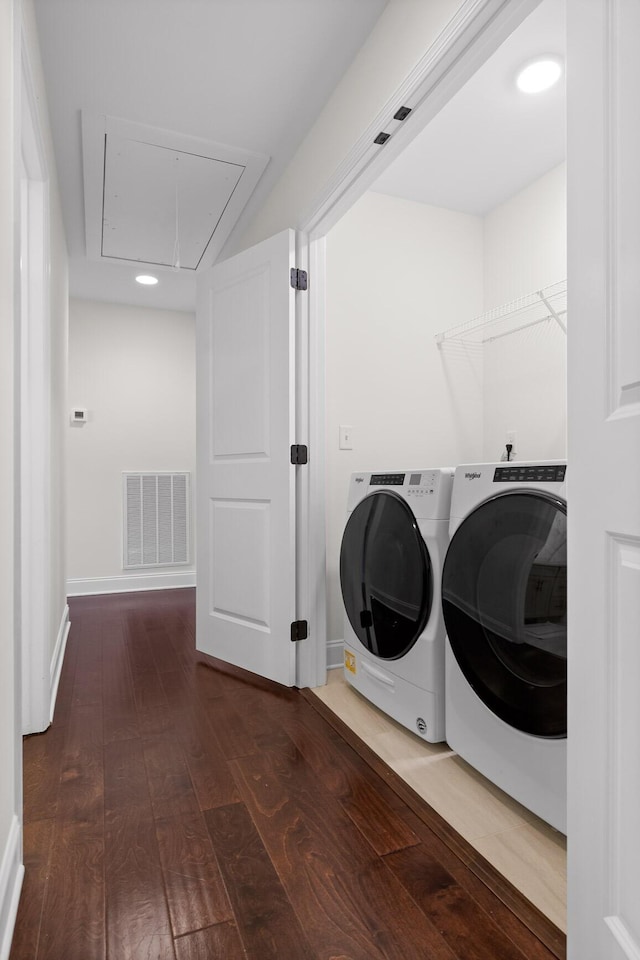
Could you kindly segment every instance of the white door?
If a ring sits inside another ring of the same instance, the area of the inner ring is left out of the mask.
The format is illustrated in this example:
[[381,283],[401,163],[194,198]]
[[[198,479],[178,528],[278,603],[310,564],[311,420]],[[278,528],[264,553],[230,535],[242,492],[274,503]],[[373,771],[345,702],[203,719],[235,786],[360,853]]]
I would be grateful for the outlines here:
[[640,105],[640,0],[568,0],[568,84],[569,354],[569,464],[568,468],[569,614],[569,918],[568,953],[570,960],[640,960]]
[[290,271],[294,264],[295,234],[290,229],[219,264],[199,277],[197,311],[197,508],[196,515],[197,563],[197,649],[289,686],[295,682],[296,644],[291,640],[296,598],[295,513],[295,471],[303,468],[291,465],[291,446],[295,441],[295,291],[291,285]]

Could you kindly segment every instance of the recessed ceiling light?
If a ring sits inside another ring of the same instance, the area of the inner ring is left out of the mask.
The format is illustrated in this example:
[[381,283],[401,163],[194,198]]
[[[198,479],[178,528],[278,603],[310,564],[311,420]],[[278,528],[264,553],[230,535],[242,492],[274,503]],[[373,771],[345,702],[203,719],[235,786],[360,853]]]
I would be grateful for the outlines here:
[[551,56],[543,56],[525,65],[517,75],[516,83],[521,92],[532,93],[538,93],[550,88],[559,80],[562,73],[562,63],[559,58]]
[[150,275],[139,275],[135,278],[138,283],[145,285],[154,285],[158,283],[158,278],[154,276]]

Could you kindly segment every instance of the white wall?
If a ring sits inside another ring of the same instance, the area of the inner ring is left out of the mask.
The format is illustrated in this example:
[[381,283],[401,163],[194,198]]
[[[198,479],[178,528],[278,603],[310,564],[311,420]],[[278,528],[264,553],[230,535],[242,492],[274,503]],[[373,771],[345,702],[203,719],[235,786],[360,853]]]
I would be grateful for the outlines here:
[[19,247],[14,225],[17,220],[17,181],[20,144],[19,113],[21,50],[20,17],[39,113],[39,124],[49,176],[49,224],[51,252],[47,296],[52,345],[50,361],[51,456],[49,478],[52,505],[51,528],[49,629],[46,641],[52,654],[65,616],[66,596],[64,577],[64,509],[60,493],[63,487],[64,457],[61,417],[66,387],[66,352],[68,305],[67,286],[67,254],[43,76],[32,0],[0,0],[0,128],[3,132],[0,142],[0,323],[2,342],[0,363],[0,769],[0,957],[7,957],[21,877],[21,767],[22,763],[18,613],[20,598],[14,594],[16,558],[13,535],[18,503],[17,490],[14,483],[15,446],[19,433],[18,411],[14,407],[14,351],[17,298],[13,299],[19,275]]
[[0,138],[0,334],[2,346],[0,350],[0,768],[2,772],[0,779],[0,956],[8,947],[8,935],[13,922],[11,906],[19,879],[20,843],[20,780],[21,764],[20,721],[17,702],[18,672],[14,609],[14,442],[15,428],[13,360],[14,340],[14,67],[14,29],[12,0],[0,0],[0,128],[3,132]]
[[264,204],[242,235],[233,241],[225,251],[226,257],[288,227],[297,227],[309,212],[315,200],[347,155],[459,8],[460,0],[390,0],[358,54],[331,96],[323,110]]
[[[328,641],[343,638],[342,607],[338,570],[340,542],[344,524],[349,474],[357,469],[394,470],[454,465],[464,459],[480,460],[482,448],[481,373],[472,353],[444,354],[435,343],[434,334],[481,312],[483,301],[482,219],[376,193],[366,193],[327,236],[327,305],[326,332]],[[339,424],[353,425],[353,451],[338,450]]]
[[[82,425],[70,425],[67,412],[67,435],[68,573],[70,594],[129,588],[131,576],[145,578],[134,581],[141,588],[168,585],[194,584],[194,564],[150,570],[124,570],[122,563],[122,472],[189,471],[195,478],[195,319],[193,314],[82,300],[71,300],[69,344],[69,410],[74,406],[88,408],[90,421]],[[195,556],[193,539],[191,554]]]
[[47,105],[46,86],[42,68],[33,0],[22,0],[22,16],[35,95],[39,108],[39,121],[49,179],[49,241],[50,255],[48,320],[50,341],[50,445],[51,452],[49,500],[52,506],[50,520],[50,575],[49,644],[52,657],[64,621],[66,604],[64,483],[65,465],[65,416],[66,404],[69,300],[68,293],[68,254],[58,186],[55,157]]
[[[566,336],[553,320],[509,335],[484,346],[484,460],[498,460],[504,448],[506,431],[516,430],[517,459],[561,459],[566,457]],[[566,235],[566,164],[561,164],[487,215],[484,222],[484,267],[485,311],[567,278]]]

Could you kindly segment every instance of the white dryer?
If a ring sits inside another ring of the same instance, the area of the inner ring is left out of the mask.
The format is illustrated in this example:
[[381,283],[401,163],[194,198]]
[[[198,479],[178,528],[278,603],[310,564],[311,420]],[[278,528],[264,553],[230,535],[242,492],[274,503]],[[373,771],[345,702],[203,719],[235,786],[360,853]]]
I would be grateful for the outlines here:
[[344,674],[349,683],[388,715],[432,743],[444,740],[444,627],[440,598],[441,571],[448,541],[449,512],[454,471],[451,467],[409,471],[353,474],[350,481],[347,518],[340,553],[340,577],[345,610]]
[[451,509],[450,542],[443,570],[442,601],[446,632],[446,740],[457,753],[498,786],[557,829],[566,833],[567,662],[566,463],[555,461],[461,465],[456,469]]

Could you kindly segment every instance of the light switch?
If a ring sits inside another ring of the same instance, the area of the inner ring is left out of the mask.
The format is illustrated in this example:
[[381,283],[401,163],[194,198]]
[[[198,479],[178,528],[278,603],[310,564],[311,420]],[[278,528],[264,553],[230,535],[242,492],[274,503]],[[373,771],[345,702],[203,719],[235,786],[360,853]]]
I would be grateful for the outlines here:
[[339,449],[348,450],[353,449],[353,427],[349,425],[340,425],[339,430]]

